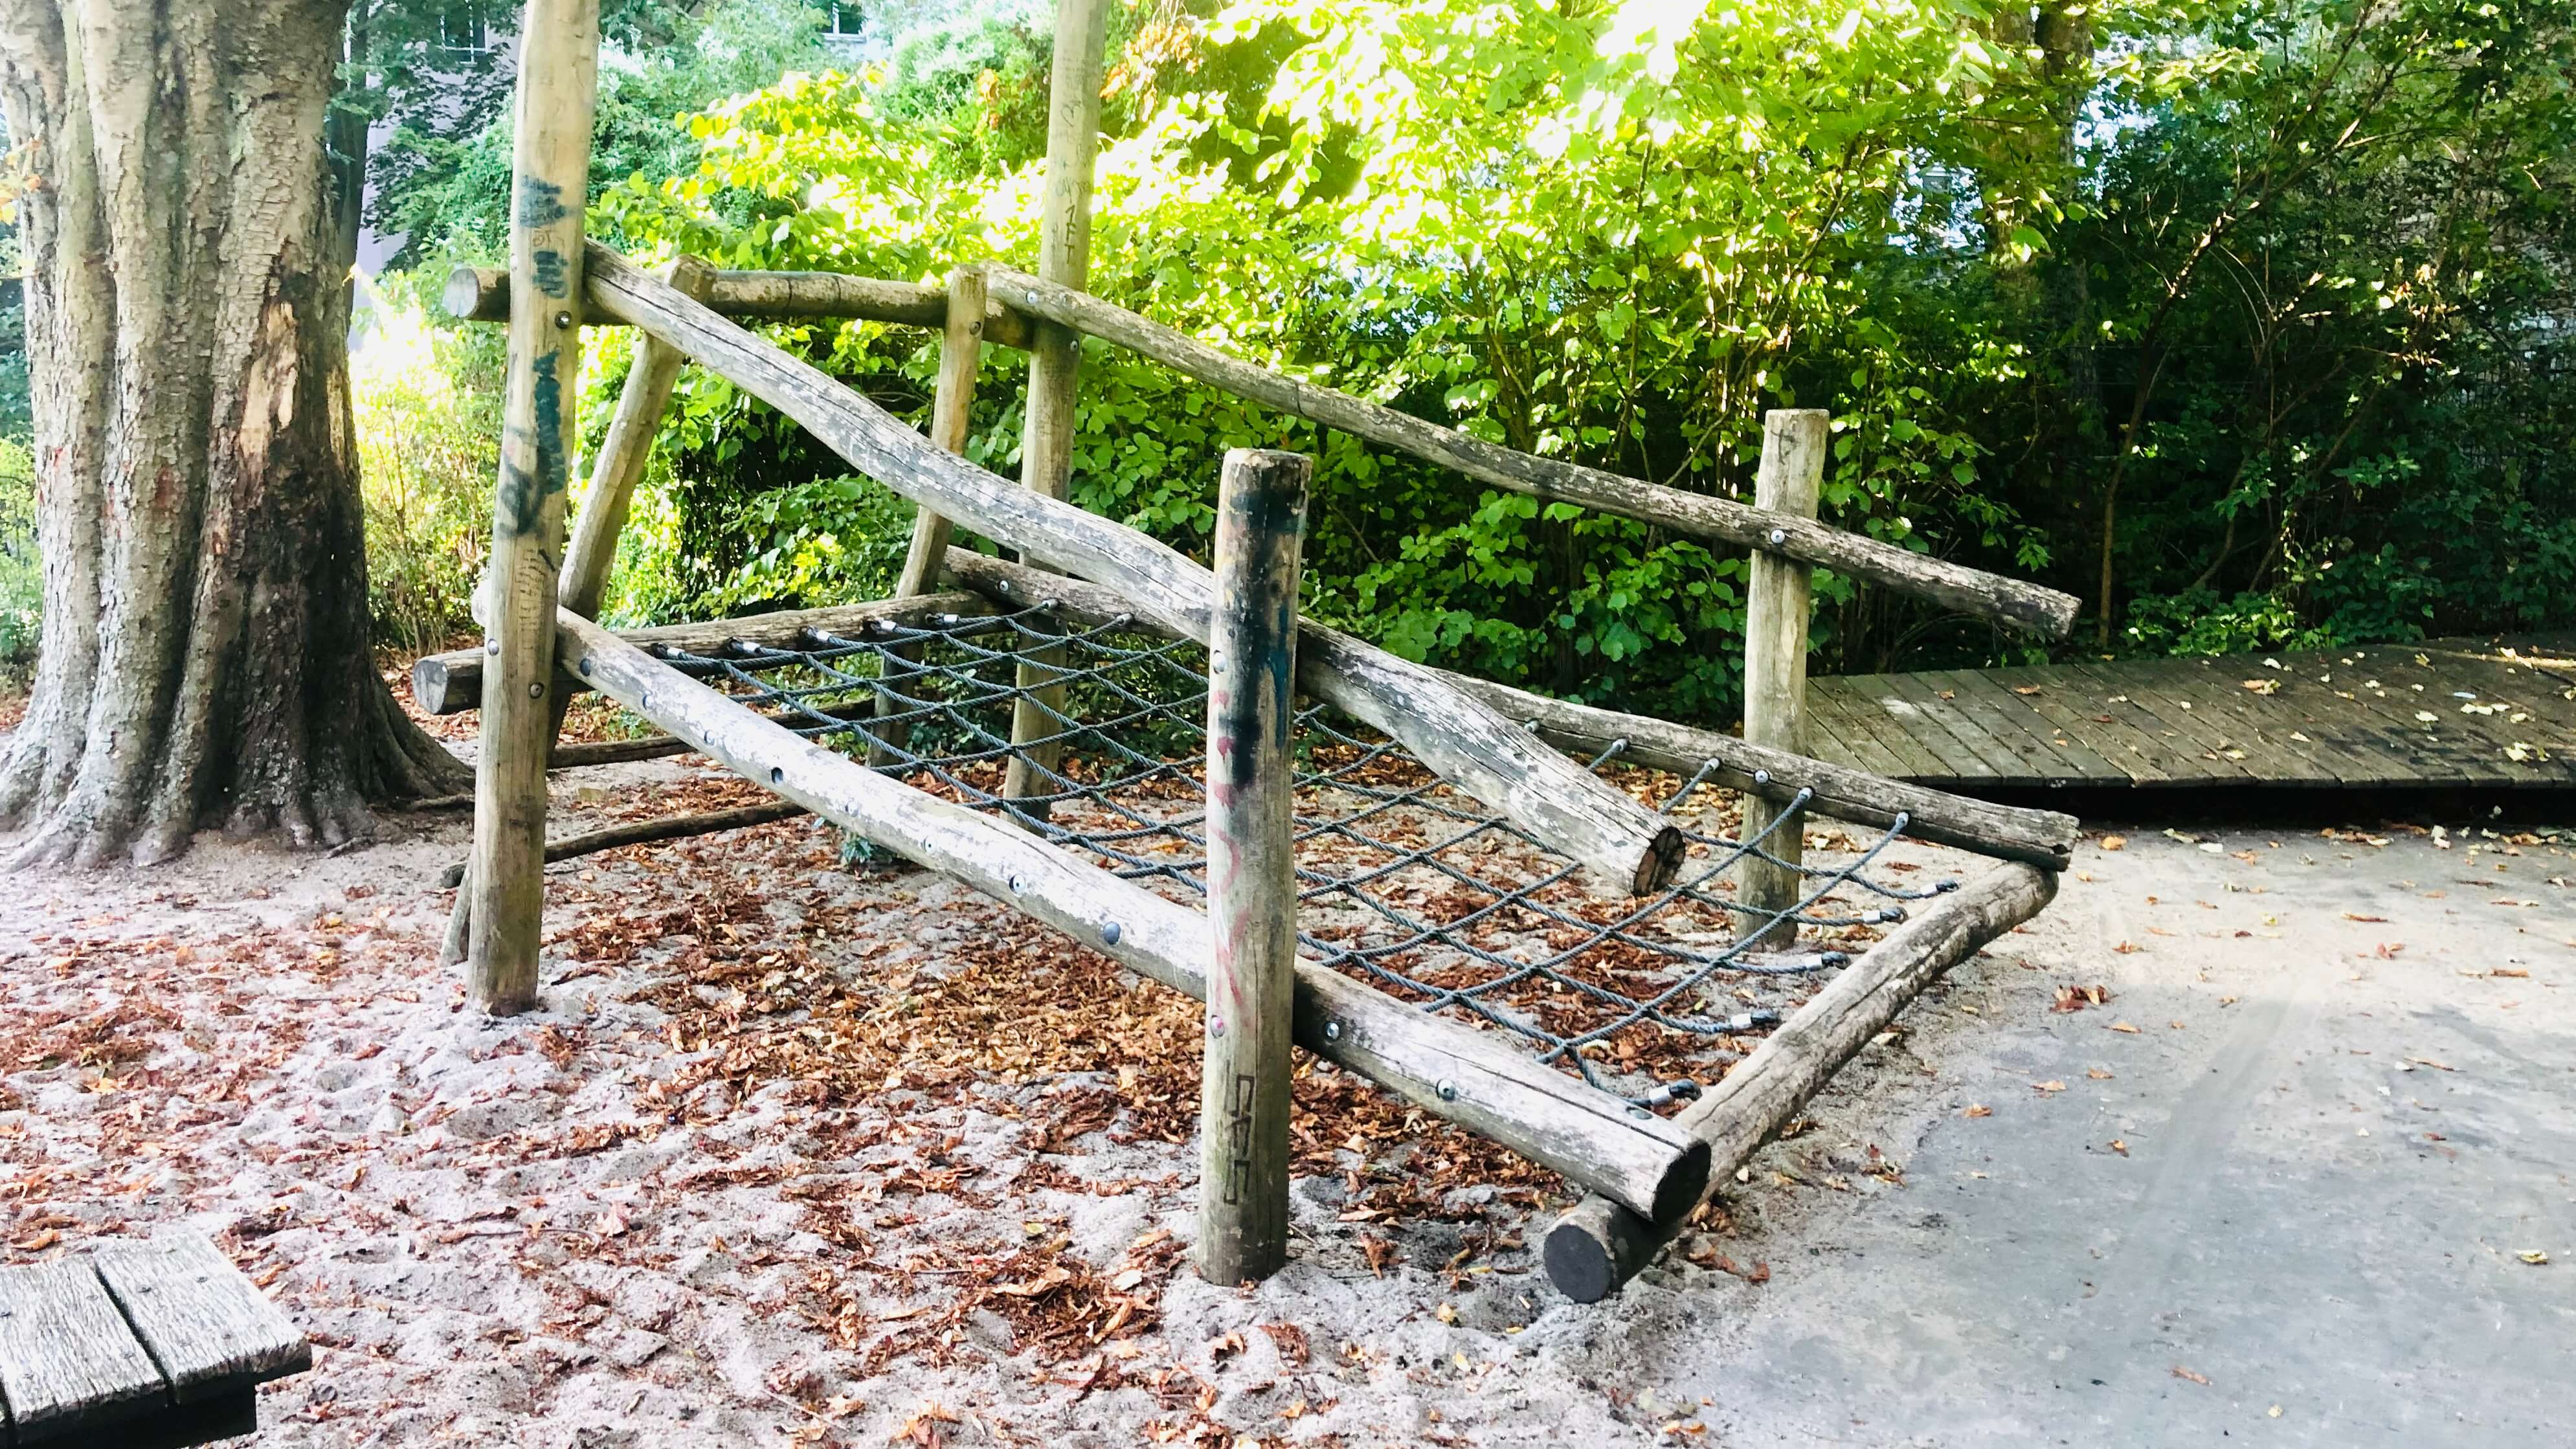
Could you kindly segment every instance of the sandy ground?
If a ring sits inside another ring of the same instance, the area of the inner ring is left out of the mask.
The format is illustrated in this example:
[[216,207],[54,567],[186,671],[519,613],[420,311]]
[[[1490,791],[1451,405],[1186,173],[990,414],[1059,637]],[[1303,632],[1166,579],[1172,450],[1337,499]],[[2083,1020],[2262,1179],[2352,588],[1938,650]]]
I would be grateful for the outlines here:
[[[261,1444],[1337,1444],[2567,1444],[2576,1434],[2563,1374],[2576,1340],[2576,1028],[2566,850],[2547,839],[2131,829],[2117,852],[2089,839],[2051,912],[1953,974],[1721,1197],[1698,1234],[1612,1303],[1577,1307],[1549,1290],[1532,1251],[1564,1189],[1327,1073],[1302,1080],[1295,1260],[1257,1291],[1216,1290],[1186,1268],[1194,1189],[1196,1009],[931,876],[840,868],[829,833],[807,821],[567,864],[551,872],[544,1010],[485,1021],[433,961],[463,819],[409,816],[370,848],[307,856],[211,843],[161,871],[15,877],[0,908],[0,1258],[18,1262],[173,1223],[210,1233],[315,1336],[316,1369],[263,1393]],[[558,785],[559,830],[622,808],[705,808],[728,787],[659,763]],[[1927,848],[1911,858],[1957,874],[1976,863]]]

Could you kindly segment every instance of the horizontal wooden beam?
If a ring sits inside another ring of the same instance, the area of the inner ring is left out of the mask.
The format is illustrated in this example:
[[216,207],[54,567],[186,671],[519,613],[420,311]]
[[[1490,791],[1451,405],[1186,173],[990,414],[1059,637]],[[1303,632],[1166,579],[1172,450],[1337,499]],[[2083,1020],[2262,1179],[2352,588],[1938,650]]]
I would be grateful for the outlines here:
[[[917,627],[938,615],[988,615],[994,608],[984,596],[970,591],[954,590],[908,598],[656,627],[622,632],[621,637],[640,647],[671,646],[699,654],[714,654],[737,640],[777,648],[793,647],[807,629],[853,635],[875,624],[894,623]],[[424,656],[414,663],[411,677],[415,703],[429,715],[446,715],[479,708],[486,656],[477,648]],[[576,679],[558,675],[558,694],[566,697],[587,687]]]
[[[736,772],[922,866],[958,880],[1175,989],[1204,1001],[1213,942],[1208,917],[996,820],[902,784],[765,719],[589,621],[565,611],[558,624],[561,667]],[[1707,1148],[1651,1113],[1632,1116],[1623,1101],[1515,1050],[1497,1035],[1423,1012],[1310,961],[1299,961],[1295,988],[1294,1035],[1298,1044],[1381,1085],[1426,1112],[1467,1127],[1658,1222],[1687,1208],[1705,1189]]]
[[[1906,835],[2054,871],[2064,868],[2079,824],[2072,815],[2000,805],[1880,777],[1683,725],[1560,701],[1461,675],[1443,674],[1450,683],[1511,719],[1538,724],[1542,737],[1579,753],[1596,754],[1624,741],[1621,759],[1689,777],[1714,763],[1713,782],[1786,804],[1807,789],[1811,813],[1886,829],[1903,820]],[[1157,625],[1113,591],[952,547],[947,557],[947,578],[998,601],[1017,606],[1053,598],[1066,616],[1093,623],[1124,616],[1149,629]]]
[[[1208,570],[1141,531],[1012,483],[938,447],[840,382],[729,321],[601,246],[592,246],[585,265],[593,307],[645,329],[792,419],[858,470],[891,489],[1032,560],[1113,588],[1158,622],[1204,644],[1209,636],[1214,581]],[[1429,670],[1328,629],[1311,628],[1300,633],[1301,684],[1359,719],[1401,741],[1430,769],[1588,869],[1613,890],[1643,891],[1667,882],[1680,863],[1682,840],[1674,827]]]
[[1695,538],[1761,550],[2053,638],[2069,632],[2080,602],[2071,594],[1961,566],[1789,513],[1770,511],[1509,449],[1336,390],[1298,381],[1228,354],[1107,301],[996,265],[987,273],[994,302],[1117,344],[1191,377],[1289,414],[1381,443],[1510,491],[1670,528]]
[[[791,801],[770,801],[718,811],[637,821],[549,841],[544,848],[544,862],[549,865],[626,846],[697,837],[799,817],[810,812]],[[439,889],[452,889],[461,883],[467,867],[461,860],[441,873]]]
[[[706,304],[720,315],[758,320],[864,320],[939,329],[947,317],[946,290],[940,287],[831,273],[715,270]],[[507,321],[509,280],[505,270],[460,266],[452,271],[442,291],[441,306],[457,321]],[[1025,348],[1033,330],[1026,316],[994,302],[988,308],[984,340]],[[594,315],[584,319],[591,325],[623,325],[624,319]]]
[[[1845,969],[1711,1090],[1673,1118],[1711,1148],[1711,1184],[1721,1183],[1732,1174],[1919,994],[1959,961],[2044,908],[2056,892],[2056,875],[2017,863],[2000,866],[1892,932]],[[1544,1246],[1544,1263],[1554,1285],[1578,1302],[1597,1302],[1634,1277],[1679,1230],[1680,1219],[1652,1221],[1596,1194],[1583,1200],[1551,1229]]]

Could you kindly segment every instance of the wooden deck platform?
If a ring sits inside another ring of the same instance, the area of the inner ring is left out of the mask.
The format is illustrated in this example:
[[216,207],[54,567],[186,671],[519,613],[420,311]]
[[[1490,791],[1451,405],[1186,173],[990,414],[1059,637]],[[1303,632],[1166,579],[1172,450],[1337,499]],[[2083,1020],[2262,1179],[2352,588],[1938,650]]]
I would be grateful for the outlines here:
[[1816,678],[1809,684],[1809,754],[1887,776],[1945,788],[2083,786],[2487,787],[2576,785],[2576,634],[2367,646],[2319,653],[2065,663],[2038,667]]

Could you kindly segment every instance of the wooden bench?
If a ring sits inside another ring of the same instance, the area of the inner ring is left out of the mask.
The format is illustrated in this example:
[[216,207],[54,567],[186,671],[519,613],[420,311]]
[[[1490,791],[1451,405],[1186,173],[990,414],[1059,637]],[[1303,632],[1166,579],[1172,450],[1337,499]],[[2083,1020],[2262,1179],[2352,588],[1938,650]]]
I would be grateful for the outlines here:
[[255,1432],[257,1384],[309,1369],[312,1355],[303,1335],[208,1241],[191,1235],[167,1234],[148,1241],[106,1241],[84,1256],[0,1270],[0,1449],[115,1445],[120,1449],[172,1449]]

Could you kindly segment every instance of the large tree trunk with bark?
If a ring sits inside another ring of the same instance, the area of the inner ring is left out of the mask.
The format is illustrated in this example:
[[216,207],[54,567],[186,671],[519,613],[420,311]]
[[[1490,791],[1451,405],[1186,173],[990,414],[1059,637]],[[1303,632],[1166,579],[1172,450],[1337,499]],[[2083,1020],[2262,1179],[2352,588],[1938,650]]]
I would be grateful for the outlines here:
[[369,801],[460,789],[461,767],[402,714],[370,662],[366,573],[346,368],[347,282],[322,137],[341,48],[345,0],[0,0],[0,96],[35,175],[21,203],[45,612],[34,696],[0,766],[0,820],[27,827],[20,862],[167,858],[207,824],[247,836],[276,830],[297,845],[345,842],[370,830]]

